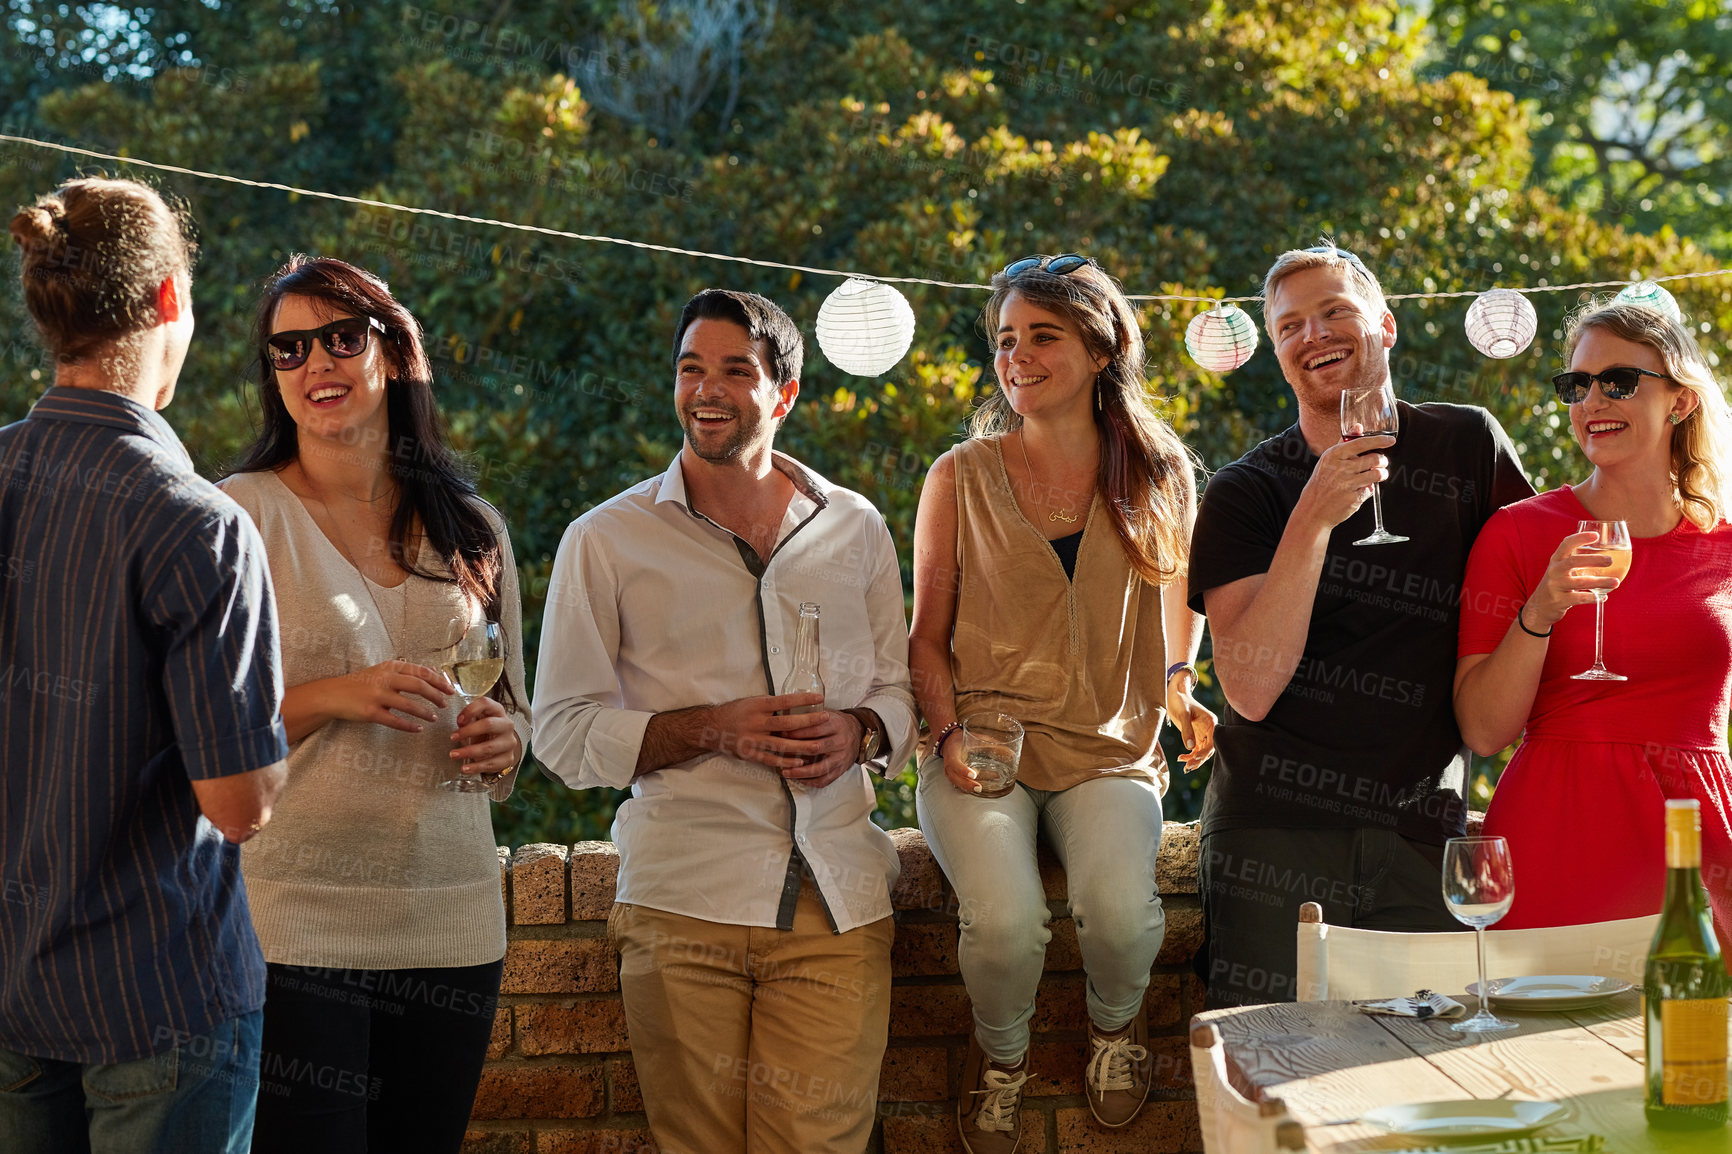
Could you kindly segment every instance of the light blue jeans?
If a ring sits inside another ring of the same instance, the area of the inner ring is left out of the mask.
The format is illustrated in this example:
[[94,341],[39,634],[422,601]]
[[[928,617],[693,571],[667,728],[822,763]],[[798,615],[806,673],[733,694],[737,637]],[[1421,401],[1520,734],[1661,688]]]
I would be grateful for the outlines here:
[[221,1022],[208,1033],[189,1036],[167,1031],[168,1050],[146,1058],[115,1064],[87,1064],[30,1056],[0,1048],[0,1152],[16,1154],[246,1154],[251,1144],[259,1080],[262,1010]]
[[1141,1010],[1152,966],[1164,938],[1165,914],[1156,888],[1155,866],[1163,825],[1160,795],[1150,782],[1114,777],[1095,778],[1064,791],[1048,792],[1017,786],[1005,798],[983,799],[957,790],[945,776],[940,760],[929,758],[920,764],[917,810],[924,837],[957,894],[960,932],[959,964],[973,1007],[976,1037],[989,1059],[1011,1065],[1026,1053],[1047,944],[1050,914],[1037,868],[1035,839],[1042,828],[1065,869],[1069,899],[1087,979],[1087,1008],[1091,1021],[1101,1030],[1117,1030]]

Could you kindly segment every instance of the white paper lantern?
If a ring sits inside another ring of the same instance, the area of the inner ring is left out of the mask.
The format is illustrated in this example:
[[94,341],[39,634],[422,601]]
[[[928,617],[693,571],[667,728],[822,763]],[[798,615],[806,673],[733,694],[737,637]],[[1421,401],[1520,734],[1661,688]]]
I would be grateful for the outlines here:
[[1512,290],[1494,289],[1477,296],[1467,311],[1465,330],[1470,343],[1483,354],[1494,359],[1507,359],[1522,353],[1531,345],[1537,330],[1537,317],[1535,309],[1524,294]]
[[915,316],[904,295],[886,283],[851,277],[829,295],[820,310],[816,324],[817,339],[826,358],[838,368],[853,375],[874,377],[884,373],[900,361],[910,347],[915,331]]
[[1662,313],[1678,324],[1682,324],[1681,310],[1674,296],[1667,289],[1652,281],[1643,280],[1629,285],[1616,294],[1615,301],[1648,307]]
[[1222,373],[1233,371],[1244,364],[1252,355],[1258,344],[1257,326],[1250,316],[1236,305],[1228,304],[1199,314],[1188,324],[1185,336],[1186,348],[1194,360],[1203,368]]

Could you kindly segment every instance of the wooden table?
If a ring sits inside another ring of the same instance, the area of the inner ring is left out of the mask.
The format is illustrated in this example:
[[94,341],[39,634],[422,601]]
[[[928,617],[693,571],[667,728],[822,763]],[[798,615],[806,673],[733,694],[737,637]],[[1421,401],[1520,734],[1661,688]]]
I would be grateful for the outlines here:
[[[1702,1133],[1649,1130],[1643,1112],[1643,1039],[1639,992],[1629,992],[1591,1009],[1559,1013],[1513,1013],[1497,1006],[1499,1016],[1520,1022],[1520,1028],[1475,1043],[1449,1031],[1447,1023],[1363,1014],[1345,1002],[1290,1003],[1203,1012],[1196,1020],[1218,1026],[1238,1088],[1252,1098],[1279,1098],[1306,1130],[1309,1150],[1341,1153],[1409,1148],[1425,1142],[1387,1136],[1365,1125],[1321,1123],[1359,1117],[1375,1107],[1430,1101],[1499,1097],[1566,1102],[1574,1117],[1540,1131],[1541,1136],[1596,1134],[1606,1137],[1608,1154],[1729,1154],[1732,1150],[1732,1127]],[[1475,999],[1456,995],[1473,1012]]]

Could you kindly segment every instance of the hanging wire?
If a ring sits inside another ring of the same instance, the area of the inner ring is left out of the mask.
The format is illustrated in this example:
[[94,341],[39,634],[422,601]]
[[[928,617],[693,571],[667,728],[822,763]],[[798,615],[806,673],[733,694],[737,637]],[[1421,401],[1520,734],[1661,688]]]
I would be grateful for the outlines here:
[[[872,274],[753,258],[657,244],[633,239],[583,233],[301,187],[272,181],[262,181],[92,150],[56,142],[0,133],[0,140],[96,159],[145,167],[186,176],[381,209],[586,242],[612,244],[649,251],[827,276],[960,289],[990,291],[988,284]],[[1128,300],[1194,302],[1216,306],[1260,302],[1262,296],[1214,296],[1171,294],[1127,294]],[[1532,294],[1625,286],[1636,282],[1628,279],[1528,287],[1501,286],[1520,293]],[[1481,291],[1464,291],[1385,294],[1385,301],[1477,297]],[[1655,283],[1727,275],[1732,269],[1715,270],[1642,278]]]

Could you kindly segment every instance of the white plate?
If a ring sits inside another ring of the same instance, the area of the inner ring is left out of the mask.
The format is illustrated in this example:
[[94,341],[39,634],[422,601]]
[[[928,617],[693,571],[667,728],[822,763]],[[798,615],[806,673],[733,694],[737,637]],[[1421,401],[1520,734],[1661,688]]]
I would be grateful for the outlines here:
[[1449,1141],[1520,1136],[1571,1117],[1569,1106],[1549,1101],[1521,1101],[1509,1099],[1445,1101],[1381,1107],[1362,1115],[1361,1122],[1397,1136]]
[[[1607,1000],[1634,988],[1629,982],[1593,975],[1533,975],[1533,976],[1491,979],[1491,1003],[1500,1004],[1512,1009],[1558,1011],[1584,1008]],[[1478,997],[1478,983],[1471,983],[1467,988],[1468,993]]]

